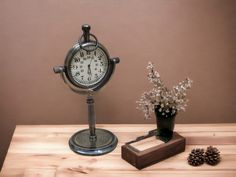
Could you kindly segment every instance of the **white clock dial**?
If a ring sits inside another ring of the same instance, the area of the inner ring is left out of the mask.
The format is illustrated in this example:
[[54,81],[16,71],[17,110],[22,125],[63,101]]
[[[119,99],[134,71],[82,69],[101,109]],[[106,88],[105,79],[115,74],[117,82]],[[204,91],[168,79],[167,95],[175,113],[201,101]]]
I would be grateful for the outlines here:
[[[77,52],[72,59],[69,66],[72,77],[73,78],[75,82],[84,86],[90,86],[96,84],[103,79],[107,71],[108,67],[108,60],[106,55],[102,49],[98,47],[96,50],[89,52],[85,50],[82,49]],[[85,49],[92,49],[93,46],[90,46]]]

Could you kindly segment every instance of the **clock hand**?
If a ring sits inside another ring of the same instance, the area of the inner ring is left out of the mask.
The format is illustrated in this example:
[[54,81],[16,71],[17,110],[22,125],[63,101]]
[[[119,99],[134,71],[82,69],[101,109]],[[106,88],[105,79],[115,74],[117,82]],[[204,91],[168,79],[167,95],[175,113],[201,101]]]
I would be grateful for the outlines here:
[[91,57],[89,66],[90,65],[91,65],[92,60],[94,59],[92,55]]
[[90,75],[92,75],[91,71],[90,64],[88,65],[88,69],[87,73]]
[[93,58],[91,56],[90,61],[90,62],[88,66],[88,74],[91,75],[92,75],[90,65],[91,67],[91,63]]

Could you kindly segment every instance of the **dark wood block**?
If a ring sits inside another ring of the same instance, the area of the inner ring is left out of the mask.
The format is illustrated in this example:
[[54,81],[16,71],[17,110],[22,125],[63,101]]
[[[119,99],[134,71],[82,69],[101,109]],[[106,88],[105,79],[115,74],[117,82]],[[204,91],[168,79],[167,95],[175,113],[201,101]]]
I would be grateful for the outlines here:
[[146,167],[161,161],[177,154],[185,151],[185,146],[186,142],[184,137],[180,136],[178,133],[174,132],[173,137],[170,141],[166,143],[162,142],[155,137],[148,138],[139,142],[128,144],[123,145],[121,148],[122,154],[122,158],[138,169],[142,169]]

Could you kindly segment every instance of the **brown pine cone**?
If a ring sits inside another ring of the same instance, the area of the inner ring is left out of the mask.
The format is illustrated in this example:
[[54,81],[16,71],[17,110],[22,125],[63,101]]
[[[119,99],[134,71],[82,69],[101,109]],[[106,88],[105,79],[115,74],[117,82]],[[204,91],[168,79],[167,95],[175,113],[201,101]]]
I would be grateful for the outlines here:
[[212,146],[208,146],[210,147],[207,147],[207,149],[205,153],[205,162],[210,165],[215,165],[219,163],[221,159],[220,155],[220,151],[216,148]]
[[193,149],[189,155],[187,161],[188,159],[188,164],[192,165],[193,166],[198,166],[203,164],[204,162],[204,149],[196,148],[198,149]]

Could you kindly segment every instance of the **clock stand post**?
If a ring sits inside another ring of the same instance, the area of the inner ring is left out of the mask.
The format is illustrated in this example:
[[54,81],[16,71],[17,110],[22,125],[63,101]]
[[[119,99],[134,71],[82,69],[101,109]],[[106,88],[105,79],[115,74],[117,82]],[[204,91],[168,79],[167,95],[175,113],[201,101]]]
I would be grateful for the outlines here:
[[94,100],[92,95],[88,94],[87,100],[88,110],[88,120],[90,135],[89,139],[91,140],[89,141],[96,141],[96,133],[95,128],[96,130],[95,124],[96,126],[96,116],[94,108]]

